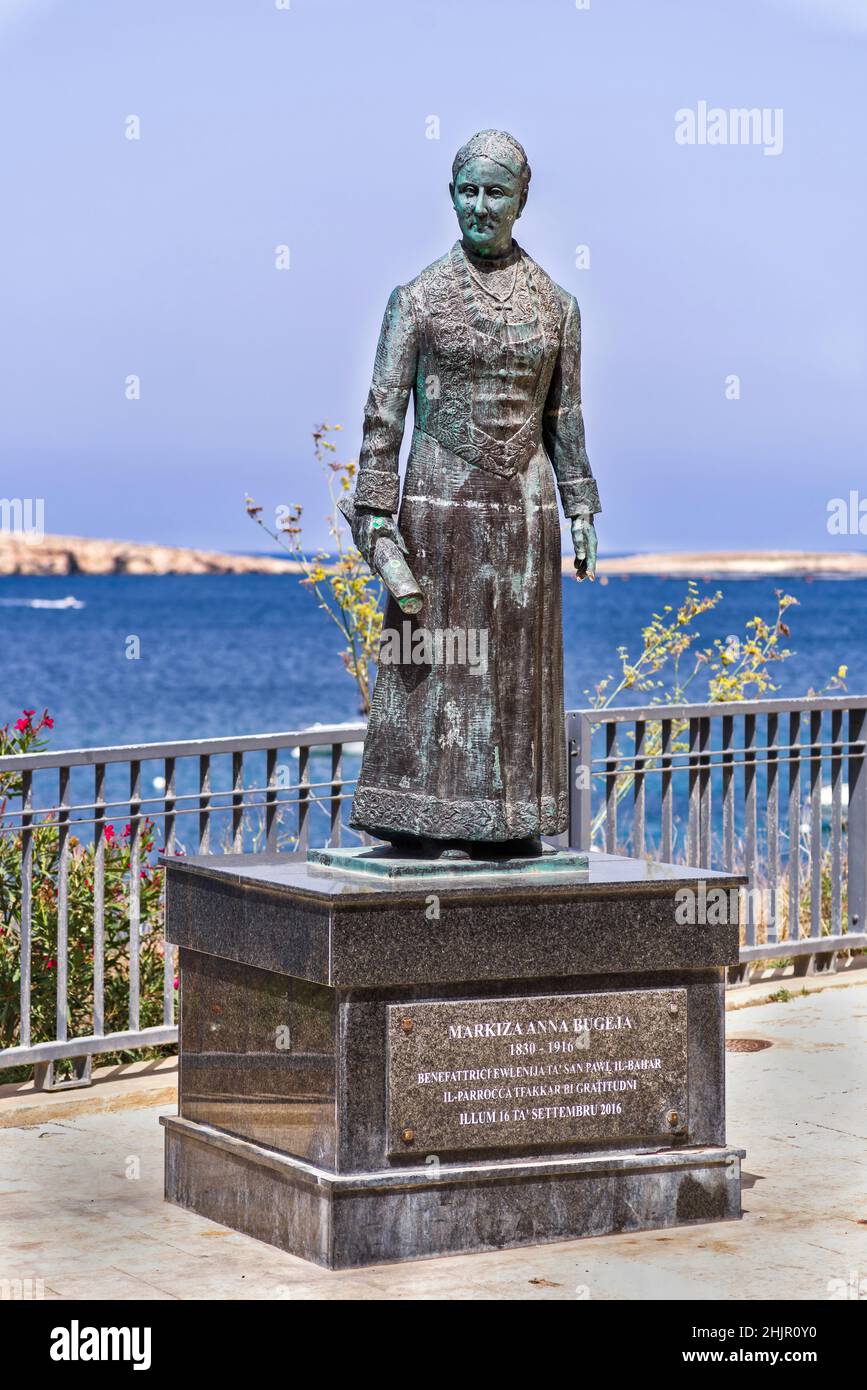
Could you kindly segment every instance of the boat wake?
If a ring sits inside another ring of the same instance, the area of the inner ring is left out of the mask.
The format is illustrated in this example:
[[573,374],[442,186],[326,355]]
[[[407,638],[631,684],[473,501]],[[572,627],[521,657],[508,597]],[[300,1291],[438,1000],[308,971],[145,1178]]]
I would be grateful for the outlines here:
[[0,598],[0,607],[23,607],[33,609],[72,609],[79,610],[85,608],[85,603],[72,596],[67,596],[60,599],[20,598]]

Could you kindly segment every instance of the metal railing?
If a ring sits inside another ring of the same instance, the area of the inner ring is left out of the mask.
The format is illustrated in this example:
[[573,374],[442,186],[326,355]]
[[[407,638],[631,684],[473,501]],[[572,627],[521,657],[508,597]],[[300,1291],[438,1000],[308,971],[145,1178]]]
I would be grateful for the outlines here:
[[[17,1043],[0,1049],[0,1069],[34,1065],[38,1087],[54,1088],[54,1062],[75,1059],[75,1077],[58,1085],[87,1084],[93,1055],[160,1046],[178,1040],[174,1011],[174,966],[171,952],[164,951],[161,1022],[142,1027],[140,965],[145,933],[141,920],[142,877],[151,827],[159,828],[166,852],[242,853],[264,848],[303,858],[310,843],[339,844],[345,831],[343,809],[351,797],[366,726],[353,724],[261,735],[0,756],[0,832],[20,846],[20,910],[11,926],[18,934],[20,1018]],[[93,967],[91,1029],[87,1034],[70,1037],[69,977],[71,865],[80,846],[89,851],[90,921]],[[118,820],[124,820],[123,926],[121,932],[128,999],[126,1027],[105,1031],[106,871]],[[50,945],[56,977],[53,1039],[34,1040],[32,1024],[32,958],[37,918],[34,885],[36,862],[47,837],[50,842],[52,890]]]
[[746,873],[750,883],[744,902],[745,939],[740,951],[740,967],[729,978],[744,979],[752,961],[794,957],[796,974],[811,969],[834,969],[836,952],[867,947],[867,770],[865,764],[867,697],[833,697],[571,711],[566,715],[570,758],[571,842],[578,846],[603,845],[609,851]]
[[[21,872],[13,934],[18,936],[20,1019],[16,1044],[0,1049],[0,1069],[34,1065],[37,1085],[52,1087],[54,1062],[74,1060],[75,1076],[65,1084],[87,1084],[92,1056],[175,1043],[174,965],[170,951],[163,954],[160,1021],[143,1025],[140,965],[143,945],[160,926],[141,919],[142,886],[154,826],[167,852],[246,853],[264,848],[302,858],[311,844],[339,844],[346,831],[344,816],[357,776],[365,726],[359,723],[283,733],[0,757],[0,835],[12,838]],[[829,698],[571,711],[566,714],[571,786],[569,844],[745,872],[749,877],[740,979],[754,960],[793,957],[796,969],[833,968],[836,952],[867,946],[867,773],[865,769],[867,698]],[[72,1036],[69,1004],[70,892],[81,884],[81,857],[85,852],[92,977],[90,1031]],[[40,848],[47,835],[51,844],[51,948],[55,954],[53,1037],[33,1039],[32,958],[46,876]],[[126,819],[124,873],[111,879],[115,947],[119,910],[127,1025],[106,1030],[107,871],[120,818]]]

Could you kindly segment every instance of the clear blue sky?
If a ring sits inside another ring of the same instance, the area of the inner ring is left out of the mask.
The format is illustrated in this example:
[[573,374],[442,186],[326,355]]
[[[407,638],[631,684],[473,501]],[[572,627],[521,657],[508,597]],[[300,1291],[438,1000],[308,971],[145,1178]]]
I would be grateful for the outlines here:
[[[534,176],[518,239],[582,304],[587,442],[603,499],[602,548],[858,547],[826,534],[827,500],[866,485],[865,186],[867,2],[856,0],[592,0],[587,11],[566,0],[297,0],[285,11],[272,0],[0,0],[0,119],[4,210],[0,230],[0,495],[45,497],[47,530],[254,550],[260,538],[242,511],[247,489],[266,505],[301,500],[318,542],[324,505],[308,437],[319,418],[342,422],[345,455],[356,455],[375,340],[388,292],[445,251],[456,235],[446,188],[453,151],[478,127],[505,126],[527,146]],[[783,108],[783,150],[675,143],[675,111],[708,106]],[[124,379],[139,374],[142,400],[125,400]],[[291,270],[274,269],[274,247],[290,246]],[[575,268],[575,246],[590,246],[590,269]],[[127,116],[140,117],[141,139],[125,139]],[[726,400],[727,375],[740,377],[740,400]],[[439,117],[440,139],[426,139],[427,117]]]

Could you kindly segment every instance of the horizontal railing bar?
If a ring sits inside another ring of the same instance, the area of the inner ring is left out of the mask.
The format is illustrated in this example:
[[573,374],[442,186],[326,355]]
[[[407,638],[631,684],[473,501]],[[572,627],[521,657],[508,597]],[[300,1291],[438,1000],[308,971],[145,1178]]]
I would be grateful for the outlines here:
[[831,710],[867,709],[867,696],[829,696],[825,697],[803,697],[792,699],[761,699],[754,701],[720,701],[703,704],[666,704],[662,705],[610,707],[605,709],[588,708],[566,711],[566,718],[586,717],[591,723],[602,724],[614,722],[655,721],[724,716],[756,715],[805,711],[812,712]]
[[[137,803],[140,809],[135,814],[137,819],[152,818],[166,814],[165,809],[149,811],[144,808],[169,805],[169,813],[180,801],[195,801],[197,810],[204,794],[198,790],[192,792],[144,797]],[[321,782],[293,783],[286,787],[269,787],[265,784],[244,787],[244,795],[273,793],[296,793],[327,789],[331,800],[330,790],[334,784],[332,778]],[[127,808],[131,805],[127,798],[123,800],[75,803],[64,807],[64,812],[92,811],[98,807],[108,812]],[[231,789],[207,792],[210,810],[238,809],[238,803],[230,801],[224,805],[216,805],[217,798],[232,798],[238,794]],[[46,816],[53,813],[57,808],[56,804],[33,808],[29,814]],[[24,813],[20,810],[7,810],[3,816],[20,816]],[[283,797],[284,804],[297,804],[298,796],[294,799]],[[76,824],[91,823],[83,818],[76,818]],[[348,784],[353,785],[356,778],[343,778]],[[250,802],[252,808],[264,803]],[[51,822],[41,821],[39,825],[47,825]],[[112,817],[97,818],[103,820]]]
[[[687,772],[695,765],[717,771],[739,768],[754,762],[760,767],[767,764],[751,757],[724,758],[722,750],[708,750],[693,753],[685,750],[664,754],[660,752],[648,753],[640,760],[642,773]],[[99,803],[104,812],[124,810],[135,819],[165,820],[167,816],[197,814],[201,808],[202,792],[177,794],[172,798],[142,798],[137,812],[130,813],[128,800]],[[279,806],[289,808],[301,803],[325,807],[326,802],[352,800],[353,792],[332,792],[333,783],[329,781],[295,784],[287,788],[269,788],[265,785],[246,788],[244,793],[251,795],[271,793]],[[58,821],[50,819],[59,807],[52,805],[25,810],[6,807],[2,821],[28,819],[29,828],[35,829],[57,828]],[[623,775],[635,771],[636,757],[626,752],[613,758],[596,757],[591,760],[591,776],[601,781],[612,774],[611,762],[615,764],[614,775]],[[213,814],[230,811],[265,809],[265,801],[235,801],[236,791],[226,790],[208,793],[210,810]],[[842,752],[867,748],[867,742],[800,745],[801,751],[797,757],[775,759],[780,766],[798,762],[805,765],[815,758],[820,747],[836,748]],[[73,813],[96,809],[95,803],[77,803],[63,808],[69,815],[69,826],[103,825],[113,819],[111,815],[81,816]],[[22,827],[0,823],[0,834],[14,832]],[[324,798],[307,795],[317,789],[328,793]],[[191,807],[177,807],[182,800],[196,803]],[[341,779],[352,787],[356,779]]]
[[0,758],[0,773],[58,767],[89,766],[99,763],[146,761],[193,756],[217,756],[224,754],[306,746],[315,747],[363,741],[366,734],[366,724],[244,736],[134,745],[123,745],[5,756]]
[[[829,739],[821,739],[815,742],[809,741],[798,743],[782,743],[766,745],[750,744],[748,751],[751,762],[756,760],[753,754],[789,752],[798,754],[802,761],[807,761],[818,752],[823,752],[823,756],[832,756],[834,751],[845,753],[850,750],[867,748],[867,740]],[[665,757],[705,760],[709,757],[720,758],[730,753],[744,755],[745,751],[743,748],[707,748],[699,753],[685,748],[668,752]],[[605,756],[596,756],[591,762],[604,766],[611,760]],[[644,754],[645,758],[657,758],[663,756],[661,749]],[[634,756],[627,750],[620,756],[627,758]]]
[[[728,750],[706,749],[700,752],[683,749],[664,754],[660,751],[646,753],[641,757],[642,772],[687,771],[695,764],[717,770],[741,767],[747,763],[762,762],[753,754],[774,753],[778,765],[796,762],[807,763],[821,754],[823,759],[867,748],[867,740],[843,740],[798,744],[758,745],[746,754],[742,749],[730,750],[738,756],[727,756]],[[329,779],[318,782],[294,783],[286,787],[270,787],[265,783],[244,788],[244,795],[275,795],[281,805],[292,806],[302,801],[319,803],[308,794],[320,790],[328,792],[327,800],[349,799],[352,793],[331,793],[334,782]],[[141,799],[137,818],[160,819],[173,812],[180,802],[192,801],[199,810],[202,794],[199,790],[165,797],[159,794]],[[215,811],[262,808],[263,802],[233,802],[237,792],[227,789],[209,792],[210,810]],[[610,775],[610,763],[615,762],[617,770],[634,770],[636,756],[627,751],[612,758],[600,756],[591,759],[591,768],[600,768],[596,776]],[[3,819],[50,815],[58,808],[53,805],[32,808],[29,812],[7,807]],[[98,803],[105,812],[129,810],[129,798]],[[69,803],[64,809],[72,817],[73,813],[95,809],[96,802]],[[103,823],[112,817],[107,814],[97,818],[74,817],[77,825]],[[34,826],[42,828],[56,822],[37,820]],[[340,779],[352,787],[356,779],[349,777]],[[784,752],[796,752],[795,758],[780,757]],[[175,813],[188,814],[188,810],[181,808]],[[655,765],[664,756],[665,764]]]
[[[155,811],[147,817],[153,821],[165,820],[170,817],[198,815],[200,811],[199,805],[176,810],[170,807],[165,810]],[[247,810],[262,811],[267,809],[264,802],[242,802],[235,805],[225,805],[211,808],[213,813],[224,813],[236,810]],[[309,798],[307,804],[318,806],[325,810],[332,801],[347,801],[353,798],[353,792],[342,792],[322,798],[315,797]],[[70,827],[78,827],[104,825],[104,820],[99,817],[79,817],[69,822]],[[57,828],[58,822],[51,820],[33,821],[27,828],[35,830]],[[292,807],[298,804],[298,798],[289,798],[281,799],[277,797],[274,804],[280,809]],[[0,834],[12,834],[20,832],[21,826],[14,827],[0,824]],[[34,815],[38,813],[6,812],[4,818],[14,816],[20,819],[23,815]]]
[[[726,757],[722,750],[659,752],[646,753],[641,760],[641,771],[646,773],[685,772],[695,765],[718,771],[742,767],[751,762],[764,767],[764,762],[737,748],[738,757]],[[353,792],[332,793],[333,781],[293,784],[286,788],[270,788],[265,784],[245,788],[245,795],[272,794],[281,806],[296,806],[300,803],[323,805],[323,800],[307,794],[319,790],[327,792],[326,801],[351,799]],[[169,797],[142,798],[136,819],[161,820],[172,814],[182,815],[199,811],[202,793],[195,791]],[[779,750],[800,749],[795,758],[777,757],[775,761],[780,766],[798,762],[805,765],[816,758],[820,749],[836,750],[840,754],[867,748],[867,741],[790,745],[779,745]],[[636,756],[626,752],[610,759],[602,756],[591,759],[591,775],[600,780],[612,774],[611,762],[617,775],[635,771]],[[263,809],[265,802],[231,800],[237,793],[228,789],[209,793],[210,811],[215,812]],[[31,821],[33,828],[47,828],[58,823],[48,819],[57,809],[56,804],[24,810],[6,807],[3,821],[42,817]],[[110,814],[97,817],[80,816],[74,813],[96,809],[95,803],[75,803],[63,809],[69,813],[70,823],[78,826],[103,824],[112,819]],[[129,800],[100,802],[106,813],[129,809]],[[0,825],[0,834],[21,827]],[[178,807],[183,800],[196,803],[192,808]],[[353,787],[355,778],[343,778],[344,782]],[[773,746],[769,749],[758,748],[755,752],[778,751]],[[823,753],[823,761],[835,753]],[[664,757],[665,763],[656,762]]]
[[[715,770],[724,770],[750,765],[760,768],[768,765],[767,760],[753,759],[751,748],[745,756],[708,762],[714,754],[709,751],[692,753],[688,752],[667,754],[657,753],[646,754],[641,769],[644,773],[665,771],[676,772],[688,771],[693,767],[703,766]],[[636,759],[634,755],[626,753],[610,760],[603,757],[594,758],[591,763],[591,776],[602,778],[612,773],[609,763],[616,762],[615,773],[620,770],[633,771]],[[805,767],[817,759],[818,754],[812,750],[819,745],[804,745],[802,755],[789,758],[780,758],[775,761],[780,766],[798,762]],[[664,756],[666,760],[665,764],[652,765]],[[686,758],[686,762],[674,763],[677,757]],[[866,745],[846,744],[847,749]],[[722,759],[722,750],[718,750],[715,756]],[[599,768],[599,772],[592,772],[594,766]],[[741,754],[745,750],[733,750]]]
[[0,1051],[0,1067],[4,1068],[115,1051],[170,1044],[177,1041],[178,1031],[177,1025],[161,1025],[134,1031],[130,1031],[45,1042],[28,1047],[15,1047]]

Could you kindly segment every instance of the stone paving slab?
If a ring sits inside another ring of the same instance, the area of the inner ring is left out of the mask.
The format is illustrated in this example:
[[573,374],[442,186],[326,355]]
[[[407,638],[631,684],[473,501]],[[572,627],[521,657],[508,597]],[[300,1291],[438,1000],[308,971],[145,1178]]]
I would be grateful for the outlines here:
[[43,1123],[100,1110],[113,1111],[146,1106],[173,1105],[177,1094],[178,1061],[176,1055],[142,1062],[93,1067],[91,1086],[53,1091],[38,1091],[33,1082],[0,1085],[0,1128]]
[[747,1149],[743,1220],[475,1255],[458,1256],[342,1273],[327,1272],[162,1201],[162,1130],[157,1117],[173,1107],[83,1111],[61,1119],[0,1129],[0,1281],[41,1279],[46,1298],[111,1300],[196,1299],[350,1300],[365,1299],[609,1300],[650,1298],[723,1300],[736,1298],[827,1299],[861,1287],[867,1301],[867,1071],[867,979],[856,987],[836,988],[727,1014],[727,1036],[771,1041],[763,1051],[727,1054],[729,1142]]

